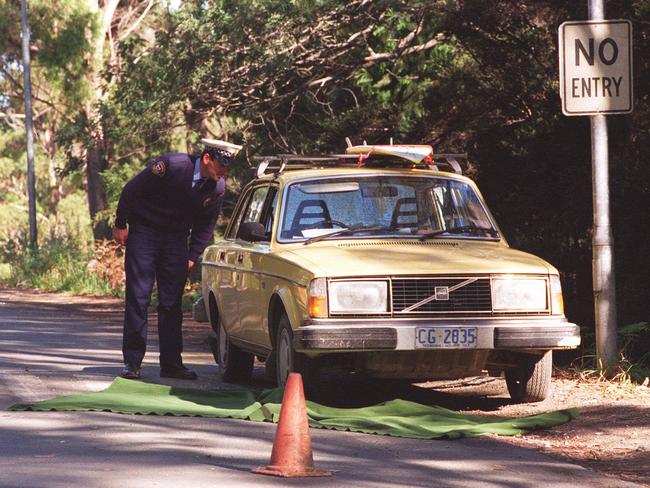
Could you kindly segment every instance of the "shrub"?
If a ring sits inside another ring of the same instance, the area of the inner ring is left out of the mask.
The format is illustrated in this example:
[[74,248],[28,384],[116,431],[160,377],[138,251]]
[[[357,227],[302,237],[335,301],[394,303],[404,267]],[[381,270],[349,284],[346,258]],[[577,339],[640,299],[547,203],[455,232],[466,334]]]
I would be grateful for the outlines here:
[[595,352],[596,348],[595,334],[583,334],[583,349],[585,353],[573,363],[575,367],[583,377],[603,379],[609,378],[624,383],[647,383],[650,376],[650,323],[646,322],[633,323],[620,327],[618,331],[619,359],[617,364],[608,371],[603,371],[598,363]]
[[124,289],[125,280],[124,263],[124,247],[115,241],[107,240],[101,240],[95,243],[94,250],[94,258],[88,263],[87,267],[89,271],[95,273],[103,280],[108,283],[114,294],[120,294]]
[[[44,243],[36,250],[30,250],[24,243],[16,244],[12,241],[6,243],[5,251],[0,256],[0,285],[4,286],[41,289],[57,292],[66,292],[83,295],[103,295],[123,297],[125,283],[124,260],[124,247],[113,240],[101,240],[87,247],[79,243],[78,239],[51,238]],[[183,296],[183,311],[191,310],[192,303],[201,295],[200,262],[185,286]],[[152,306],[157,304],[157,294],[154,286]]]
[[16,248],[16,253],[9,258],[5,255],[5,265],[10,265],[10,274],[0,277],[0,283],[6,286],[37,288],[52,291],[91,295],[119,295],[122,290],[113,288],[107,279],[87,265],[93,260],[95,251],[91,248],[85,249],[73,240],[63,240],[54,238],[45,242],[37,250],[32,250],[25,246]]
[[650,377],[650,323],[646,322],[633,323],[619,328],[619,343],[623,360],[629,362],[630,366],[630,374],[635,378],[640,379]]

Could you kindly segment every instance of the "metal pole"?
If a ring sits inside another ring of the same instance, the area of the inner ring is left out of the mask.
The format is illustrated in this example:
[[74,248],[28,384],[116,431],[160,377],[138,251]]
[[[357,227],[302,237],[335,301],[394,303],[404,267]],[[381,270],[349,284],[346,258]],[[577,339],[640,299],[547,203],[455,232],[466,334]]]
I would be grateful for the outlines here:
[[22,43],[24,84],[25,124],[27,147],[28,179],[28,196],[29,218],[29,244],[31,249],[36,249],[37,242],[35,178],[34,169],[34,151],[33,130],[32,107],[31,77],[30,72],[30,54],[29,50],[30,38],[27,22],[27,11],[26,0],[22,0],[21,5],[22,27]]
[[[607,119],[605,115],[595,115],[590,117],[591,128],[593,198],[594,220],[594,231],[592,240],[593,256],[592,266],[593,274],[593,287],[595,307],[596,335],[596,353],[599,366],[602,370],[606,370],[616,363],[618,354],[617,343],[615,280],[613,261],[613,238],[611,228],[609,210],[609,175]],[[589,20],[605,20],[603,0],[589,0]]]

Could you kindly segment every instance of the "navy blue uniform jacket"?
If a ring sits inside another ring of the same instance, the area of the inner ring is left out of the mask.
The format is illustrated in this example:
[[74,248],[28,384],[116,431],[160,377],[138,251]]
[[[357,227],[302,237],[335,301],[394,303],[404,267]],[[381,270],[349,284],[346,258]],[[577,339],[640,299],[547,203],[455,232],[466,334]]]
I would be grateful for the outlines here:
[[196,261],[213,237],[214,228],[222,205],[225,188],[224,178],[216,182],[210,178],[192,188],[193,175],[196,157],[182,153],[172,153],[155,158],[148,166],[125,185],[118,204],[115,223],[116,228],[125,228],[127,224],[140,224],[163,231],[176,233],[181,232],[191,233],[188,260]]

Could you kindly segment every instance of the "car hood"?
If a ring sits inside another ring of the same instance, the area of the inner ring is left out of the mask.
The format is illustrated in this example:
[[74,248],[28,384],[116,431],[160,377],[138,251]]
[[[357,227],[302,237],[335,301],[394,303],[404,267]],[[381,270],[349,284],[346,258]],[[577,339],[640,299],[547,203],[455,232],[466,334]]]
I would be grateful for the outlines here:
[[303,246],[282,252],[282,257],[312,272],[316,276],[335,277],[358,276],[456,274],[510,273],[525,274],[540,274],[557,273],[554,267],[536,256],[510,248],[501,243],[453,240],[367,241],[353,240],[355,241],[324,242]]

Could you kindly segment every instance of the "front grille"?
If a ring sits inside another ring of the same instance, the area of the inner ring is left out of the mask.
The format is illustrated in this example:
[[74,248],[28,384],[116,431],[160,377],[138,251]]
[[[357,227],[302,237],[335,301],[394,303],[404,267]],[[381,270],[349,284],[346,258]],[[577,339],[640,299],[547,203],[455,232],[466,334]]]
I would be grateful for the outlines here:
[[[391,283],[393,314],[454,314],[459,313],[482,314],[492,312],[491,301],[490,281],[488,277],[469,278],[465,277],[455,277],[451,278],[430,278],[422,279],[412,278],[400,279],[392,278]],[[436,295],[436,287],[441,288],[446,287],[448,291],[448,299],[443,299],[444,293],[439,293],[440,299],[430,299]],[[428,299],[427,302],[413,309],[408,308]]]

